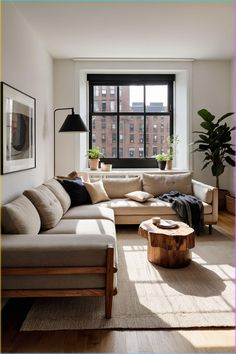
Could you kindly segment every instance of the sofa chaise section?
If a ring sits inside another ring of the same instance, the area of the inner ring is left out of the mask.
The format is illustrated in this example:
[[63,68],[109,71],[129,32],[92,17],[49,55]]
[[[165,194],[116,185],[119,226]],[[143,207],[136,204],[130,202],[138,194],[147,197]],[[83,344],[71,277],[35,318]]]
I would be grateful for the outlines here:
[[[3,228],[6,234],[2,235],[2,297],[33,297],[76,296],[105,296],[105,318],[111,318],[112,300],[117,291],[116,273],[117,267],[116,235],[113,210],[109,209],[108,213],[102,208],[95,206],[91,208],[90,219],[62,219],[63,213],[65,215],[69,207],[68,198],[62,207],[61,199],[56,196],[52,190],[42,185],[25,193],[14,201],[2,207],[2,220]],[[56,188],[58,193],[62,187],[56,180],[49,184]]]

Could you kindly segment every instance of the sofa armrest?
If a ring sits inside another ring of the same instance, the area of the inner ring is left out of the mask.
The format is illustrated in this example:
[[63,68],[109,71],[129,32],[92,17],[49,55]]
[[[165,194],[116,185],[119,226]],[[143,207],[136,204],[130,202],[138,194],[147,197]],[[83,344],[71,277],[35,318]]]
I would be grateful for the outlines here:
[[[109,244],[115,249],[114,255],[116,260],[116,239],[110,235],[96,236],[87,237],[88,235],[84,236],[72,235],[40,235],[36,236],[30,235],[2,235],[2,267],[10,268],[23,267],[83,267],[104,266],[106,263],[106,252]],[[117,263],[115,259],[115,265]]]
[[218,217],[218,190],[217,188],[203,183],[195,180],[192,180],[193,194],[198,198],[204,202],[212,205],[212,223],[217,223]]

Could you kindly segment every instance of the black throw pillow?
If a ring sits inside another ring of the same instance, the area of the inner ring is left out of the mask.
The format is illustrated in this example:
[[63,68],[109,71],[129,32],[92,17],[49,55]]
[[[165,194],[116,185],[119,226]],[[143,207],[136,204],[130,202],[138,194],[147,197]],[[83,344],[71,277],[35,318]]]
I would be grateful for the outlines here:
[[83,183],[82,179],[78,176],[77,178],[73,180],[65,179],[61,181],[60,181],[63,187],[64,187],[66,191],[69,195],[71,199],[71,207],[76,206],[87,204],[92,204],[91,199],[89,193],[88,193],[86,188]]

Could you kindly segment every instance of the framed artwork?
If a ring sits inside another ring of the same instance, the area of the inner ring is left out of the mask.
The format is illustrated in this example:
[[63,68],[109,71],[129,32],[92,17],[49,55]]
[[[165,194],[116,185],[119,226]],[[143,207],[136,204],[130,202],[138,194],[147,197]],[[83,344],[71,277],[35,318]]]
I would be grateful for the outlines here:
[[36,167],[36,136],[35,132],[36,128],[36,99],[26,94],[3,82],[1,82],[1,134],[2,146],[1,173],[6,174],[29,169],[32,169]]

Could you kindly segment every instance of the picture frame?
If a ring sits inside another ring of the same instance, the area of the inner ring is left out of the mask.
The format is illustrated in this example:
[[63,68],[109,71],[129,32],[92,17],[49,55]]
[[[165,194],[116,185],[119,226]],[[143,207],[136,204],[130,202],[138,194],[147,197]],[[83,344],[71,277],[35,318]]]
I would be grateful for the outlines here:
[[2,152],[1,157],[1,173],[2,175],[16,172],[36,168],[36,99],[25,93],[1,81],[1,148]]

